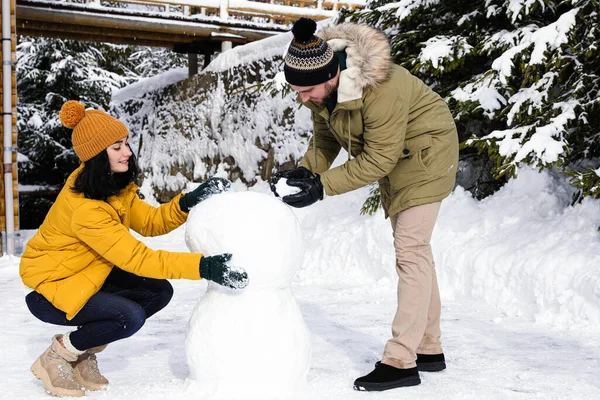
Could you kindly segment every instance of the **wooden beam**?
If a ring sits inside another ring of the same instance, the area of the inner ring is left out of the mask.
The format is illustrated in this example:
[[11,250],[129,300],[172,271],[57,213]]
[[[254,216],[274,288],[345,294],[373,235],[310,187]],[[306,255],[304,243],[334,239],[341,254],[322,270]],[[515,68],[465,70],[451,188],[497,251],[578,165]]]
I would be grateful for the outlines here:
[[197,39],[210,38],[213,33],[225,33],[243,36],[249,41],[262,39],[287,30],[287,27],[270,26],[266,27],[260,27],[252,26],[241,21],[229,21],[225,22],[219,21],[195,22],[191,20],[173,19],[154,17],[134,18],[130,15],[117,14],[117,10],[110,10],[108,14],[89,8],[83,11],[52,8],[42,8],[31,3],[23,6],[21,1],[17,8],[17,20],[19,29],[26,28],[27,24],[33,21],[48,23],[84,26],[88,28],[103,28],[105,33],[111,30],[118,30],[146,32],[158,35],[164,34],[188,36]]
[[55,38],[75,40],[90,42],[101,42],[125,45],[135,45],[166,48],[171,49],[175,43],[155,40],[138,39],[123,37],[100,35],[80,34],[65,32],[56,32],[40,30],[32,30],[19,28],[19,34],[21,35],[35,37],[40,37]]
[[[92,27],[87,27],[78,25],[36,21],[31,21],[19,26],[19,33],[22,35],[43,36],[45,33],[52,34],[52,37],[62,37],[76,40],[83,36],[87,36],[95,38],[100,38],[99,42],[117,42],[117,44],[128,44],[141,45],[141,42],[150,43],[155,43],[171,47],[176,43],[189,43],[193,42],[195,38],[191,36],[168,34],[151,33],[144,31],[129,30],[125,29],[119,30],[108,30],[104,28]],[[104,36],[106,40],[100,39]]]

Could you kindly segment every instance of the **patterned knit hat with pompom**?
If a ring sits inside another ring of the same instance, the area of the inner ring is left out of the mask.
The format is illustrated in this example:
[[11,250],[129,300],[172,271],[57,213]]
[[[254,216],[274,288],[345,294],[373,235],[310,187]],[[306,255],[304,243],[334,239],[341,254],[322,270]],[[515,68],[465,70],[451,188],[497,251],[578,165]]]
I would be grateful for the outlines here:
[[71,100],[64,103],[60,111],[59,118],[65,127],[73,129],[72,140],[74,151],[82,162],[88,161],[90,159],[99,154],[109,146],[129,135],[127,128],[122,122],[106,113],[98,110],[85,110],[84,105],[76,101]]
[[317,27],[316,22],[308,18],[300,18],[294,25],[292,29],[294,36],[284,60],[284,71],[287,82],[293,85],[300,86],[313,86],[326,82],[336,76],[338,68],[339,62],[333,51],[326,41],[314,35]]

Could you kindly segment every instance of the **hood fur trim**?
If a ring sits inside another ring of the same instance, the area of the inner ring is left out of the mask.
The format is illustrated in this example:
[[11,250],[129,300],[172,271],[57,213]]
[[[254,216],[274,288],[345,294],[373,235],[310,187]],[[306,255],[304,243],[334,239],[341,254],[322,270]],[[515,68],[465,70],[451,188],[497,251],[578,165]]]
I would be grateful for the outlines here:
[[350,23],[345,23],[338,25],[327,27],[320,31],[316,35],[327,41],[334,51],[346,50],[347,58],[347,69],[341,72],[338,90],[338,103],[362,98],[363,89],[370,87],[375,87],[380,83],[386,81],[389,77],[392,63],[391,50],[387,36],[381,31],[367,26]]

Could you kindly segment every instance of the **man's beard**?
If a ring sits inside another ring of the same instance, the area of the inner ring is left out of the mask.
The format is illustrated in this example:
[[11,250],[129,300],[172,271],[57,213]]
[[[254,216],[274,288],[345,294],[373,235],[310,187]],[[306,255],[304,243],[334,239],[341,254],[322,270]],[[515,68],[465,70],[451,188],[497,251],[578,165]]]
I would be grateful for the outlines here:
[[319,101],[315,102],[319,104],[324,104],[329,101],[333,99],[336,95],[337,89],[336,85],[332,83],[326,83],[324,87],[325,89],[325,95],[323,99]]

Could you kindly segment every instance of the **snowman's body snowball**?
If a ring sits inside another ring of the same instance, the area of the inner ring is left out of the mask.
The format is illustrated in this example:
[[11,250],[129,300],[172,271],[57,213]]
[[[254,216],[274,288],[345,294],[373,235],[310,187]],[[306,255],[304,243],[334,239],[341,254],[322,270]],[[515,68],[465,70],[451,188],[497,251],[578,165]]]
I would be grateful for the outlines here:
[[215,398],[284,398],[304,388],[310,363],[310,335],[290,288],[290,281],[301,261],[303,245],[299,223],[289,207],[273,197],[253,192],[223,193],[209,198],[191,210],[186,227],[186,242],[190,250],[208,255],[233,253],[231,264],[245,268],[251,283],[244,289],[237,292],[212,283],[193,311],[186,334],[186,353],[191,382],[202,392]]

